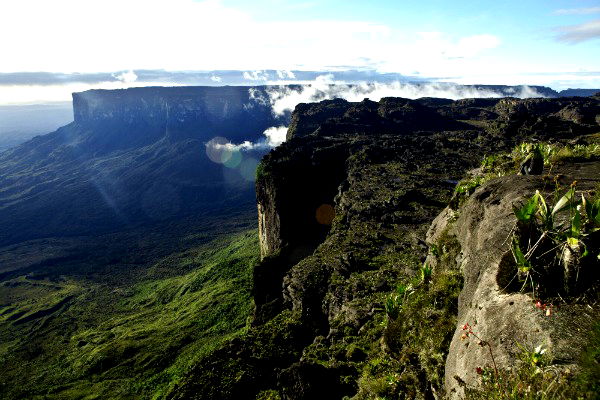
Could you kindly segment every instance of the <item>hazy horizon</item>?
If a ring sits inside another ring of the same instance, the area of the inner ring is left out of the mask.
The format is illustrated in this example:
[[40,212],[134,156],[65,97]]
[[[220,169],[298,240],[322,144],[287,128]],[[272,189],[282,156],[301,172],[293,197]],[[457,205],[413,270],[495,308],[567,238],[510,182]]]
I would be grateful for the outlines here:
[[516,1],[486,4],[469,1],[454,3],[451,8],[441,0],[417,3],[382,0],[369,3],[335,0],[319,2],[287,0],[261,0],[250,3],[237,0],[132,0],[126,1],[22,0],[2,2],[0,12],[5,17],[0,33],[11,40],[5,41],[0,69],[0,104],[27,104],[70,99],[70,93],[98,88],[111,89],[141,86],[271,84],[307,83],[322,75],[333,75],[332,82],[341,83],[421,81],[492,85],[542,85],[557,90],[572,88],[600,88],[600,8],[595,0]]

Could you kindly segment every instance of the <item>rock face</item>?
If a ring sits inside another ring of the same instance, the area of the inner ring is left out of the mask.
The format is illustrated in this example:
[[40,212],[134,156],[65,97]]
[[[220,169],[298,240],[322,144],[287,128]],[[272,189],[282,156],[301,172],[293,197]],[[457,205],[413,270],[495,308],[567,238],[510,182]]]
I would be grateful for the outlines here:
[[[249,89],[263,95],[265,88],[238,87],[149,87],[120,90],[92,90],[73,94],[73,108],[75,123],[84,126],[95,126],[100,125],[123,128],[127,130],[139,131],[141,127],[163,131],[167,128],[176,132],[189,132],[197,137],[209,132],[218,132],[234,142],[258,139],[256,125],[269,127],[273,120],[270,108],[257,102],[252,101]],[[247,129],[239,129],[242,125]]]
[[318,109],[309,104],[299,104],[295,111],[288,130],[287,139],[314,134],[319,136],[324,135],[349,134],[353,133],[360,134],[382,135],[389,134],[405,134],[417,131],[448,130],[467,129],[467,126],[436,112],[436,109],[422,104],[417,100],[394,98],[384,98],[378,103],[366,99],[359,103],[352,103],[339,99],[320,102]]
[[[264,157],[258,169],[256,187],[258,205],[262,262],[254,268],[255,314],[249,334],[198,365],[173,392],[171,398],[233,398],[242,386],[246,398],[267,398],[275,392],[283,399],[317,399],[326,386],[328,397],[431,399],[443,393],[445,359],[457,326],[461,274],[456,262],[461,245],[440,228],[434,228],[440,260],[430,284],[422,266],[431,251],[424,240],[432,222],[450,201],[456,182],[480,163],[484,155],[508,150],[523,140],[572,140],[599,127],[587,118],[576,120],[557,117],[559,111],[571,106],[586,115],[600,112],[598,99],[562,99],[558,106],[538,100],[494,99],[453,101],[441,99],[389,99],[352,103],[341,100],[299,105],[293,114],[287,141]],[[387,297],[406,285],[413,285],[404,310],[394,314]],[[226,377],[241,376],[239,384]],[[437,218],[441,227],[448,222]]]
[[312,252],[317,245],[323,241],[329,229],[330,223],[319,222],[316,217],[317,211],[322,205],[333,205],[333,199],[337,193],[338,186],[345,177],[345,163],[351,151],[344,140],[322,140],[315,146],[312,140],[300,140],[299,145],[292,149],[285,146],[273,150],[265,159],[258,178],[257,191],[257,201],[259,213],[259,229],[262,257],[274,254],[286,248],[293,252]]
[[[385,98],[378,103],[368,100],[358,103],[351,103],[341,99],[326,101],[316,104],[299,104],[293,114],[287,135],[288,141],[294,140],[294,144],[286,144],[267,155],[262,164],[262,178],[257,183],[257,192],[262,256],[275,253],[288,244],[301,243],[313,236],[320,244],[322,235],[305,232],[303,228],[307,223],[314,224],[313,230],[319,230],[313,215],[318,206],[325,203],[331,204],[338,185],[342,182],[349,165],[344,165],[349,155],[363,150],[370,143],[406,135],[417,137],[425,144],[434,132],[480,132],[482,127],[487,127],[491,134],[477,139],[494,151],[501,148],[507,139],[514,143],[523,138],[546,140],[560,138],[572,138],[578,134],[593,133],[599,126],[595,119],[600,113],[600,107],[597,100],[580,98],[568,99],[468,99],[456,101],[426,98],[417,100]],[[431,149],[442,148],[437,142]],[[311,194],[319,198],[306,200]]]
[[[450,398],[464,398],[463,382],[470,387],[477,387],[479,380],[475,367],[491,367],[493,363],[487,347],[477,346],[477,339],[462,340],[463,331],[460,327],[466,324],[472,325],[476,334],[492,345],[495,361],[499,369],[514,367],[518,363],[519,345],[531,349],[541,346],[545,347],[563,370],[567,368],[574,370],[583,344],[594,323],[600,316],[598,309],[579,304],[563,304],[549,316],[534,306],[535,300],[528,294],[508,290],[505,276],[511,266],[516,270],[508,239],[515,225],[513,207],[519,205],[537,190],[544,192],[550,198],[552,191],[543,177],[523,176],[507,176],[492,181],[477,189],[458,213],[459,217],[455,222],[447,223],[453,213],[445,212],[440,215],[429,235],[429,241],[433,243],[445,229],[460,242],[461,252],[457,261],[464,278],[464,285],[459,299],[458,326],[451,343],[446,363],[445,378],[447,392]],[[554,172],[560,177],[559,183],[566,187],[573,181],[577,181],[582,192],[594,190],[600,182],[600,161],[563,166]]]
[[112,91],[96,90],[73,94],[75,122],[46,135],[37,137],[0,155],[0,245],[49,236],[94,234],[169,218],[205,212],[238,201],[252,202],[254,197],[252,185],[253,167],[264,151],[245,153],[239,164],[248,168],[245,172],[213,162],[207,156],[206,143],[216,136],[226,137],[233,142],[261,139],[264,129],[287,122],[288,117],[274,117],[269,106],[254,100],[251,95],[266,88],[230,87],[177,87],[173,88],[138,88]]

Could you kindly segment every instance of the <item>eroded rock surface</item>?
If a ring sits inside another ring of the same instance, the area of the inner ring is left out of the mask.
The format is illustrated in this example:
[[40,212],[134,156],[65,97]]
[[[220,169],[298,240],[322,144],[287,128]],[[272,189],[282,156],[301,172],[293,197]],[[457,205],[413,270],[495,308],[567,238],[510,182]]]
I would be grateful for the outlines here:
[[[429,236],[432,243],[445,229],[460,242],[461,250],[458,265],[464,277],[464,285],[459,298],[458,322],[447,359],[445,375],[446,387],[450,398],[460,398],[464,396],[463,382],[470,387],[476,387],[480,380],[475,368],[492,367],[494,363],[487,347],[478,345],[479,340],[475,338],[464,339],[462,326],[469,323],[477,335],[492,346],[495,362],[500,370],[518,366],[518,354],[522,352],[519,345],[530,350],[542,345],[552,355],[558,368],[575,370],[578,357],[594,322],[600,315],[599,309],[582,304],[564,303],[555,308],[549,316],[535,306],[536,301],[530,293],[512,292],[506,288],[507,274],[514,276],[516,268],[510,248],[511,234],[516,222],[512,207],[519,206],[538,189],[550,199],[555,184],[550,177],[518,176],[514,175],[496,179],[479,188],[475,192],[458,212],[459,216],[455,222],[447,223],[452,211],[441,213]],[[568,188],[570,183],[577,181],[579,190],[584,192],[594,190],[600,182],[600,161],[561,166],[553,172],[560,178],[558,183]]]
[[[287,399],[308,399],[317,397],[319,387],[327,387],[327,398],[387,396],[410,399],[438,398],[444,391],[444,362],[457,322],[457,298],[461,282],[458,276],[459,244],[446,233],[436,238],[446,242],[440,249],[442,262],[436,267],[441,279],[418,278],[430,250],[424,240],[432,222],[450,201],[456,182],[480,164],[482,156],[508,150],[523,140],[588,140],[580,135],[598,131],[598,124],[586,116],[600,113],[600,100],[573,98],[554,104],[551,100],[479,99],[455,101],[440,99],[389,99],[352,103],[341,100],[299,105],[293,114],[287,142],[270,152],[259,165],[256,184],[263,262],[255,268],[254,285],[255,312],[253,326],[247,335],[196,368],[174,393],[174,398],[206,398],[207,388],[217,388],[211,394],[230,399],[242,386],[247,398],[267,398],[271,395]],[[399,285],[416,280],[411,308],[389,321],[386,316],[386,299]],[[332,206],[336,214],[319,223],[321,206]],[[586,117],[561,117],[556,114],[570,106]],[[476,274],[464,274],[469,289]],[[466,293],[461,298],[461,306],[470,302]],[[470,316],[463,310],[458,317],[461,321]],[[527,183],[540,177],[520,177]],[[480,248],[475,238],[468,245]]]

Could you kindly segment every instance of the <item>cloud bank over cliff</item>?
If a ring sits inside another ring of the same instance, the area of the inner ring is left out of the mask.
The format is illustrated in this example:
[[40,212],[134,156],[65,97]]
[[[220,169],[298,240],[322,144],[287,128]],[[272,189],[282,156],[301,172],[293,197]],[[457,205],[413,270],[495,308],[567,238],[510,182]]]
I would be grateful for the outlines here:
[[[543,93],[539,92],[535,87],[523,86],[496,88],[476,85],[470,86],[439,82],[368,82],[348,83],[336,81],[333,74],[325,74],[317,77],[314,81],[306,82],[297,86],[273,86],[267,89],[266,93],[250,90],[250,98],[257,103],[264,105],[270,105],[274,114],[279,116],[292,112],[298,103],[307,103],[340,98],[353,102],[361,101],[366,98],[377,101],[385,97],[400,97],[414,99],[425,97],[431,97],[446,98],[455,100],[466,98],[496,98],[508,96],[522,98],[545,97]],[[283,127],[272,127],[264,131],[265,139],[259,143],[251,143],[247,142],[230,148],[241,150],[262,146],[275,147],[285,141],[287,128]]]
[[354,102],[368,98],[374,101],[378,101],[384,97],[400,97],[414,99],[425,97],[433,97],[446,98],[455,100],[465,98],[495,98],[507,96],[522,98],[541,97],[546,97],[534,88],[527,86],[520,86],[502,91],[493,89],[488,87],[466,86],[451,83],[433,82],[414,83],[397,81],[388,83],[372,82],[347,83],[335,81],[332,74],[318,76],[314,81],[304,86],[295,88],[287,86],[273,87],[268,90],[268,99],[256,100],[270,103],[274,112],[278,115],[292,111],[297,104],[340,98]]
[[466,83],[546,85],[557,89],[598,87],[600,82],[600,54],[597,50],[597,41],[600,36],[597,1],[587,0],[577,5],[562,0],[555,4],[510,0],[488,4],[456,2],[446,8],[434,2],[419,2],[412,5],[389,1],[376,5],[359,1],[351,7],[342,7],[336,2],[298,2],[290,0],[259,0],[252,2],[205,0],[21,0],[0,2],[0,36],[4,37],[0,67],[0,104],[67,100],[73,91],[159,85],[250,85],[312,80],[305,72],[334,72],[340,81],[340,71],[369,71],[376,75],[400,75],[414,79]]

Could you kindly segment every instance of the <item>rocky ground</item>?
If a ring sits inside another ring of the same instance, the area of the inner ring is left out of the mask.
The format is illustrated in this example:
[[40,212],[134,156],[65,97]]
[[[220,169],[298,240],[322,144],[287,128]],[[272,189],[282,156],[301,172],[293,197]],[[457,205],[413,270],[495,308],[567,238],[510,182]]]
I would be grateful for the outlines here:
[[[353,103],[337,100],[296,107],[286,142],[264,158],[257,172],[257,194],[262,262],[254,269],[254,317],[248,332],[199,362],[189,375],[170,393],[169,398],[258,398],[262,399],[367,398],[440,398],[444,395],[461,396],[465,388],[477,387],[476,362],[487,347],[471,352],[460,345],[461,324],[476,320],[486,341],[498,343],[498,364],[511,367],[515,358],[509,348],[518,340],[524,345],[535,344],[522,339],[523,329],[541,329],[536,337],[550,346],[556,343],[556,362],[574,364],[588,343],[576,335],[566,341],[543,327],[531,297],[524,293],[501,294],[492,275],[509,248],[499,241],[513,223],[510,207],[536,190],[544,178],[508,176],[486,184],[460,208],[454,193],[456,184],[488,155],[509,151],[523,140],[587,144],[599,142],[600,97],[553,99],[473,99],[454,101],[439,99],[386,99]],[[581,170],[544,170],[544,174],[565,174],[567,180],[588,177],[584,188],[594,193],[598,179],[598,159],[592,156]],[[587,333],[598,317],[597,306],[588,303],[587,321],[579,327]],[[510,325],[519,315],[532,316],[526,327]],[[453,199],[454,211],[446,210],[431,229],[432,222]],[[496,207],[496,214],[486,213]]]

